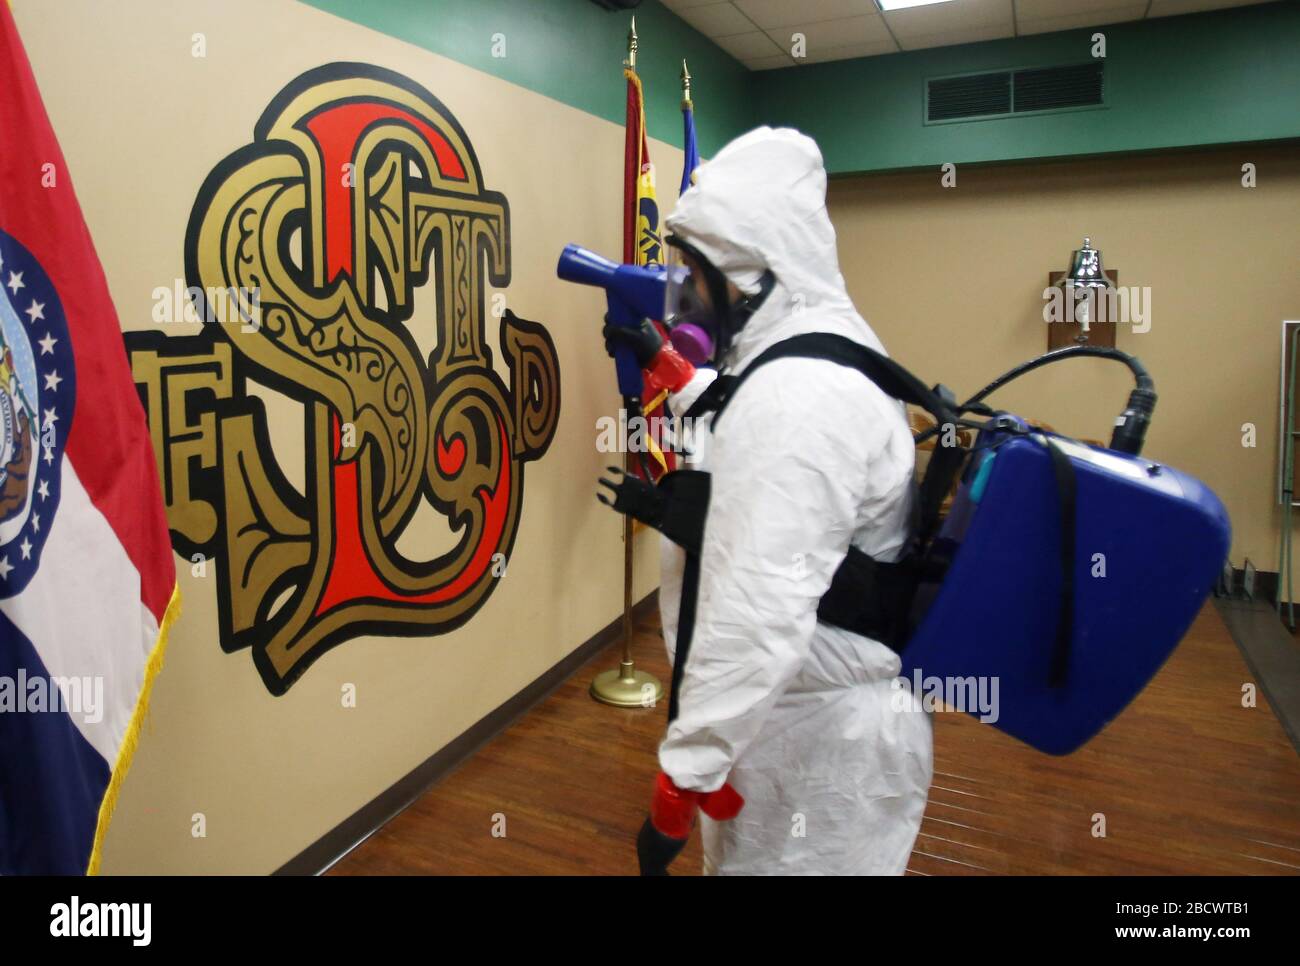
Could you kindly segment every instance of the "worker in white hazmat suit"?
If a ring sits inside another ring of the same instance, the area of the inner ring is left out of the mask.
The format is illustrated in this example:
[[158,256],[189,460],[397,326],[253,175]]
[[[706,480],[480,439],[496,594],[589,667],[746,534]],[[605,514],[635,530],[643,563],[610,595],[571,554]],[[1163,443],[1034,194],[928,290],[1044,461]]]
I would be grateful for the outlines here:
[[[691,427],[692,465],[711,479],[695,574],[682,549],[666,541],[660,601],[669,656],[689,633],[689,651],[680,669],[675,712],[659,750],[661,770],[644,836],[683,843],[700,809],[706,874],[902,874],[917,835],[932,774],[932,722],[908,692],[899,688],[900,657],[885,644],[818,621],[818,605],[851,545],[885,563],[901,555],[910,534],[914,448],[903,408],[861,373],[823,359],[781,358],[759,367],[727,403],[724,418],[704,416]],[[734,140],[703,166],[665,224],[693,279],[709,274],[713,286],[687,281],[713,304],[715,360],[724,373],[740,375],[766,348],[803,333],[832,333],[882,352],[882,344],[853,306],[838,266],[835,234],[826,209],[826,175],[816,143],[794,130],[761,128]],[[674,414],[688,413],[718,373],[700,368],[668,398]],[[695,578],[691,605],[680,615],[684,584]]]

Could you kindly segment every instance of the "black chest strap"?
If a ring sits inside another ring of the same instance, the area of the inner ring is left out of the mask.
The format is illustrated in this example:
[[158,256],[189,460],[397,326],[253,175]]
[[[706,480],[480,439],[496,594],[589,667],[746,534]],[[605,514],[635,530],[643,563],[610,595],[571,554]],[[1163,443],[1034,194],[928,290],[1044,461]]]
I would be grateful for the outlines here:
[[822,359],[859,371],[888,395],[904,402],[917,405],[931,413],[940,423],[956,421],[955,403],[948,391],[942,388],[930,389],[911,373],[886,355],[843,336],[830,333],[815,332],[794,336],[769,346],[739,375],[720,374],[689,410],[688,415],[702,415],[713,411],[715,426],[738,389],[750,376],[764,365],[782,358]]
[[[940,387],[932,390],[889,357],[845,337],[828,333],[808,333],[784,340],[767,348],[740,375],[720,374],[684,414],[688,419],[713,414],[712,429],[716,432],[723,414],[745,381],[764,365],[782,358],[821,359],[859,371],[891,397],[926,408],[941,424],[956,422],[952,395]],[[919,567],[914,554],[906,553],[898,562],[882,562],[851,546],[818,606],[818,620],[886,643],[899,651],[908,632],[908,617],[916,590]],[[926,480],[937,470],[928,488],[923,482],[920,498],[914,503],[913,532],[917,543],[937,526],[939,508],[965,452],[956,449],[932,462]],[[678,651],[688,651],[695,608],[694,582],[698,579],[698,560],[689,554],[679,626],[684,631]],[[704,512],[682,514],[704,522]],[[687,548],[698,551],[699,541],[694,539]],[[683,664],[679,653],[678,668]]]
[[[683,415],[692,419],[713,413],[712,430],[716,432],[722,416],[746,380],[764,365],[783,358],[821,359],[859,371],[889,396],[927,411],[940,426],[955,426],[958,419],[955,400],[950,390],[942,386],[929,388],[910,372],[886,355],[839,335],[817,332],[798,335],[776,343],[765,350],[739,375],[720,374]],[[921,482],[913,538],[919,543],[927,543],[938,528],[942,504],[967,454],[967,450],[958,446],[936,446]]]

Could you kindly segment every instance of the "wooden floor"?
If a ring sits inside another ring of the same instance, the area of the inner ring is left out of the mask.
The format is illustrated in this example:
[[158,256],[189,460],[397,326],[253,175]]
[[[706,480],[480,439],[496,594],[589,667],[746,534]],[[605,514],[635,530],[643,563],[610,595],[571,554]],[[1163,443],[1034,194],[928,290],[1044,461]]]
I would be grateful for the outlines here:
[[[1241,694],[1250,673],[1212,604],[1207,605],[1178,651],[1134,705],[1088,746],[1066,759],[1041,755],[961,713],[935,714],[935,776],[926,815],[908,870],[913,874],[1300,874],[1300,759],[1260,694],[1258,708],[1243,708]],[[593,674],[616,664],[616,650],[611,648],[336,865],[330,874],[636,874],[633,838],[643,820],[656,765],[654,752],[665,723],[666,705],[653,710],[621,711],[595,704],[586,693]],[[667,681],[669,672],[656,622],[638,625],[634,651],[638,663]],[[702,866],[697,833],[673,872],[696,875]],[[1095,836],[1096,816],[1105,816],[1105,837]]]

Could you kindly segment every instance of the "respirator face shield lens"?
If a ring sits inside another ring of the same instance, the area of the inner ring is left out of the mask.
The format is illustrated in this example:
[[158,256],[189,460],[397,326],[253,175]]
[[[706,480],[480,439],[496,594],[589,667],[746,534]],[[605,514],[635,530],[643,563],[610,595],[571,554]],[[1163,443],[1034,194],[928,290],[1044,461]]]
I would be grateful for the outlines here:
[[691,323],[704,326],[712,326],[714,319],[711,305],[707,296],[701,294],[705,289],[698,270],[689,265],[678,248],[669,246],[669,255],[663,322],[670,328],[681,323]]
[[708,297],[704,295],[704,281],[696,269],[689,265],[678,247],[668,246],[669,258],[663,320],[674,348],[694,366],[704,366],[713,361],[716,343],[716,324]]

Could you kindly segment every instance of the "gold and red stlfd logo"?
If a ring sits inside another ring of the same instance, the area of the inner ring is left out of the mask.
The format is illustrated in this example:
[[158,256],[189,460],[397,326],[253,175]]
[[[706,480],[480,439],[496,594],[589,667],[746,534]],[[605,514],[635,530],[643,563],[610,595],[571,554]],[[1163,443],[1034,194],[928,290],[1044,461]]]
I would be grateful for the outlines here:
[[[365,65],[332,63],[299,77],[277,96],[256,125],[253,140],[216,166],[198,193],[185,238],[187,289],[205,329],[197,336],[167,337],[156,331],[127,335],[133,370],[148,410],[175,549],[200,567],[211,563],[217,580],[221,647],[229,652],[248,647],[269,691],[280,695],[326,649],[363,634],[424,635],[448,632],[474,616],[501,578],[520,522],[525,463],[544,454],[556,429],[561,392],[556,350],[544,326],[486,306],[485,284],[504,287],[510,275],[509,218],[506,197],[485,188],[477,159],[465,132],[438,100],[406,77]],[[303,458],[286,467],[277,453],[298,451],[268,426],[264,399],[276,393],[299,403]],[[498,339],[510,385],[494,369],[485,329],[499,315]],[[445,523],[446,547],[431,551],[410,533],[427,533],[432,523]]]

